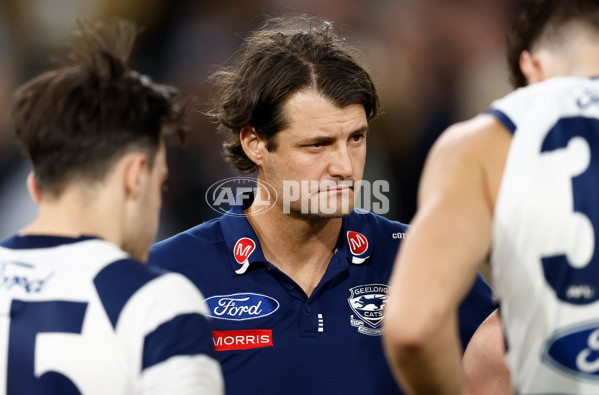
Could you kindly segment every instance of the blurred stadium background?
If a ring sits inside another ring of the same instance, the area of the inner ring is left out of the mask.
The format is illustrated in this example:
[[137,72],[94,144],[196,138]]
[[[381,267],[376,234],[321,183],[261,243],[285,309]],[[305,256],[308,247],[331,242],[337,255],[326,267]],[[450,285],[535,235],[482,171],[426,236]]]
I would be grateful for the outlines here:
[[[368,140],[369,147],[365,178],[389,180],[391,190],[388,195],[391,205],[388,218],[408,223],[414,214],[417,184],[426,153],[439,133],[450,124],[485,110],[492,100],[510,91],[504,57],[506,35],[519,4],[519,0],[133,0],[0,0],[0,171],[0,240],[27,224],[35,215],[35,207],[27,195],[25,179],[29,169],[25,159],[13,141],[7,116],[14,88],[49,66],[48,57],[67,42],[78,18],[107,18],[118,17],[132,20],[143,27],[132,61],[133,66],[158,81],[180,87],[184,95],[193,95],[196,109],[202,110],[210,95],[205,79],[216,67],[231,58],[248,32],[260,26],[266,17],[292,13],[304,13],[332,21],[351,43],[359,47],[378,88],[382,106],[380,116],[373,121]],[[220,139],[212,125],[198,111],[191,116],[191,140],[186,150],[171,148],[169,160],[170,172],[169,188],[165,197],[158,240],[219,215],[205,203],[204,194],[210,184],[236,174],[220,157]]]

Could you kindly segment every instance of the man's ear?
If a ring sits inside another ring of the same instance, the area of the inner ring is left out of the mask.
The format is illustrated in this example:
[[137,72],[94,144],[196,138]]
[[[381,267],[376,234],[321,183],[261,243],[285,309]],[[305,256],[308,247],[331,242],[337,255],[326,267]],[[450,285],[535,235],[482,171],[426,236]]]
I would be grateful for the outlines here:
[[41,201],[41,194],[35,178],[35,174],[31,171],[28,175],[27,180],[27,187],[29,194],[36,205],[39,205]]
[[127,198],[138,199],[140,195],[146,178],[149,177],[148,166],[148,159],[146,154],[138,152],[133,152],[125,155],[122,159],[122,177],[125,195]]
[[266,149],[266,142],[258,135],[253,127],[249,125],[241,129],[240,134],[240,141],[244,152],[249,159],[257,165],[261,167],[264,157],[264,153]]
[[542,65],[538,56],[532,54],[528,51],[523,51],[520,56],[519,62],[520,68],[523,74],[526,78],[529,84],[533,84],[544,80],[545,78],[544,71]]

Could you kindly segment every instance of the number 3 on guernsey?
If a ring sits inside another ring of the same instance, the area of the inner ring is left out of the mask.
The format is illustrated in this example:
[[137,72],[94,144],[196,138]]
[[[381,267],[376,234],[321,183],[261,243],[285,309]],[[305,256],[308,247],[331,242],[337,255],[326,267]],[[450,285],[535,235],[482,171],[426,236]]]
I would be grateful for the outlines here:
[[[561,119],[551,130],[545,138],[541,148],[541,153],[549,152],[566,148],[574,138],[583,139],[590,151],[590,162],[585,170],[571,178],[573,208],[574,212],[587,218],[590,223],[589,231],[593,232],[592,239],[592,255],[589,264],[574,266],[565,253],[541,258],[545,277],[548,283],[555,291],[558,298],[566,303],[581,305],[592,303],[599,300],[599,260],[596,247],[599,241],[599,211],[596,206],[599,201],[599,186],[597,182],[599,175],[599,120],[593,118],[573,117]],[[581,229],[572,229],[572,231],[581,231]]]

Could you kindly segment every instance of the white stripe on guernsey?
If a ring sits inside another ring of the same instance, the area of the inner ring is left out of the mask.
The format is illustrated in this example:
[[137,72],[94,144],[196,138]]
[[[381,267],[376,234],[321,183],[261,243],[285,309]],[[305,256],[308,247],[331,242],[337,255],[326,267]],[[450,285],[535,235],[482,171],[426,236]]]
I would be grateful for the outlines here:
[[[100,270],[107,266],[107,263],[110,263],[124,259],[130,259],[130,256],[115,245],[109,242],[103,240],[93,239],[95,240],[84,241],[73,245],[82,253],[77,257],[80,261],[81,265],[80,271],[86,274],[89,278],[93,280]],[[67,249],[69,255],[73,254],[74,249]]]
[[128,362],[134,369],[141,370],[143,353],[143,341],[145,336],[156,329],[160,325],[171,320],[178,315],[190,313],[199,313],[205,316],[208,311],[203,301],[203,297],[194,285],[185,277],[177,273],[168,273],[149,282],[140,288],[127,302],[123,308],[116,326],[116,334],[123,347],[129,349],[128,356],[136,359]]
[[173,357],[165,361],[147,369],[142,374],[138,389],[134,392],[137,394],[152,395],[174,394],[181,395],[217,395],[224,394],[224,384],[220,366],[218,362],[212,358],[206,355],[199,355],[195,356],[181,356]]
[[48,279],[43,288],[43,292],[27,292],[23,286],[11,286],[10,291],[10,297],[28,301],[48,300],[89,301],[96,298],[95,288],[92,283],[95,276],[99,271],[111,263],[128,257],[128,255],[112,244],[101,240],[94,239],[55,247],[35,249],[14,249],[0,248],[0,262],[12,261],[34,265],[21,272],[32,279]]
[[48,269],[55,267],[59,270],[67,265],[72,267],[86,278],[92,280],[100,270],[104,268],[107,264],[120,260],[129,258],[129,255],[110,242],[98,239],[92,239],[74,243],[62,244],[54,247],[26,249],[13,249],[0,247],[0,260],[15,260],[21,262],[28,262],[38,264]]

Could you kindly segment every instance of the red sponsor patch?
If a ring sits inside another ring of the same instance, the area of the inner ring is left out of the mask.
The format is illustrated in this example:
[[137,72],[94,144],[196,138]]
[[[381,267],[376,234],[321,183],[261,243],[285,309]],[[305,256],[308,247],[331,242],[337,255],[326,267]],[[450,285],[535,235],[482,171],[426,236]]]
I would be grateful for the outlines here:
[[252,239],[244,237],[244,238],[239,239],[236,243],[234,247],[234,255],[236,260],[239,264],[243,264],[248,258],[255,249],[256,245]]
[[256,329],[254,330],[242,330],[220,331],[213,331],[213,339],[215,351],[242,350],[257,348],[268,347],[273,346],[272,335],[272,330],[262,329]]
[[365,236],[360,233],[352,231],[348,231],[347,234],[348,243],[350,247],[351,253],[354,255],[361,255],[367,250],[368,246],[368,242]]

